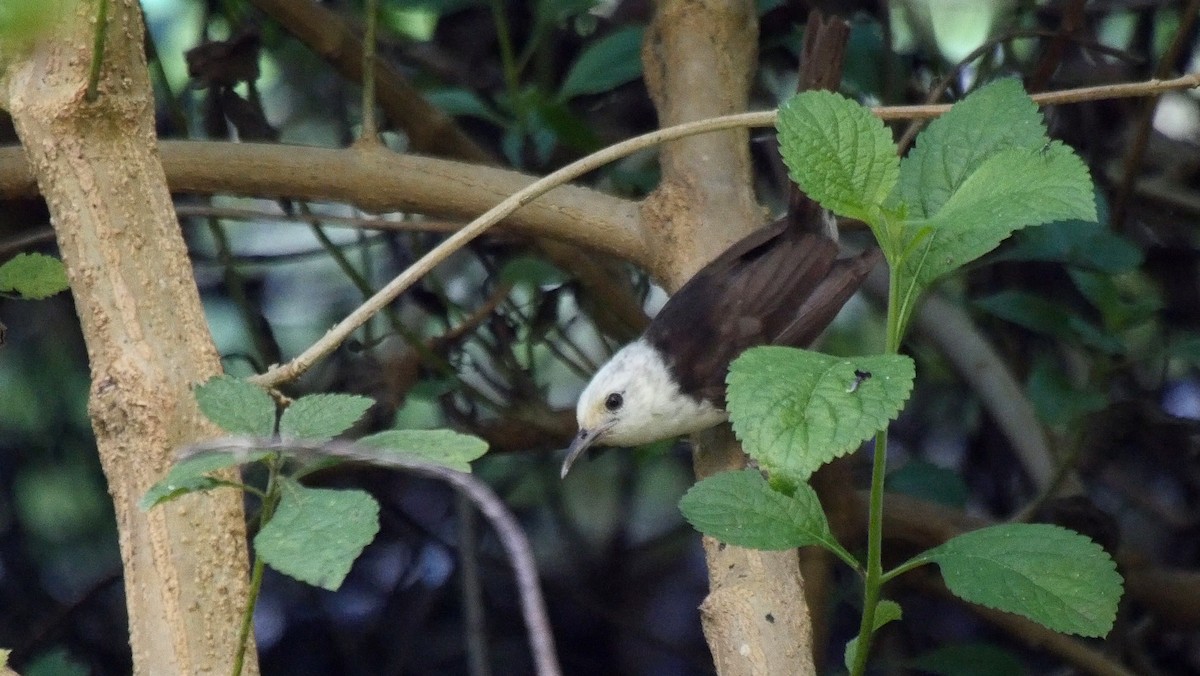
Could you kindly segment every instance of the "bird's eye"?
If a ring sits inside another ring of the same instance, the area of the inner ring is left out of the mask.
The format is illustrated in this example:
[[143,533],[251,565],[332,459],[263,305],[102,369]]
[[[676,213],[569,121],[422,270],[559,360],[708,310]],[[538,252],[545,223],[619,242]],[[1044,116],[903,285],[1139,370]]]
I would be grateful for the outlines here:
[[608,395],[605,401],[605,407],[609,412],[614,412],[622,407],[623,403],[623,396],[619,393],[614,392]]

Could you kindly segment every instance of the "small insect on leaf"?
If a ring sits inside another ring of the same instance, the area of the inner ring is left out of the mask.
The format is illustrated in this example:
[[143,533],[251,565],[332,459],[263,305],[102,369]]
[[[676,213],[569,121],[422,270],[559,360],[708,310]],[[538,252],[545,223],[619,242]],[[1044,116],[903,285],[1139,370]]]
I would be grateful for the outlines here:
[[871,372],[858,369],[854,371],[855,378],[845,392],[850,393],[855,392],[862,383],[871,378]]

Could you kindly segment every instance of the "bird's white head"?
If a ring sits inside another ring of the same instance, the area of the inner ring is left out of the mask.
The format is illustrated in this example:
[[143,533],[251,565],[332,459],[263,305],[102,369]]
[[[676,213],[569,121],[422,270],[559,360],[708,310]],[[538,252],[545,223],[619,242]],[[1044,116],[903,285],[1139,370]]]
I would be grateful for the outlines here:
[[724,421],[727,415],[714,405],[683,393],[673,378],[662,354],[646,341],[640,339],[619,350],[594,376],[582,393],[577,404],[577,419],[579,430],[570,447],[562,472],[564,477],[573,462],[591,445],[626,446],[640,445],[702,430]]

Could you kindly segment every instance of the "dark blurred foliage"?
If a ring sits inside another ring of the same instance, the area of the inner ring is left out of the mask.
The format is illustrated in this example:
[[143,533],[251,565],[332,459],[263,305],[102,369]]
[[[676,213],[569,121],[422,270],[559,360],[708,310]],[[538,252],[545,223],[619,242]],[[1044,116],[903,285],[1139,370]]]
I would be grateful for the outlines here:
[[[369,394],[379,401],[363,428],[452,426],[487,437],[495,450],[475,467],[519,515],[537,549],[563,667],[570,674],[701,674],[713,671],[696,610],[707,588],[699,540],[674,507],[692,477],[685,444],[600,454],[560,483],[554,453],[573,430],[572,398],[617,339],[600,335],[583,310],[603,303],[517,238],[496,235],[452,258],[292,392],[332,390]],[[1019,234],[988,259],[938,290],[966,305],[1024,383],[1060,458],[1083,478],[1083,494],[1042,503],[1039,517],[1081,530],[1135,558],[1194,570],[1198,562],[1200,291],[1197,284],[1200,152],[1196,99],[1178,93],[1164,98],[1141,163],[1127,176],[1122,166],[1146,107],[1140,98],[1047,108],[1051,134],[1075,147],[1092,168],[1105,223],[1058,224]],[[27,674],[124,674],[130,669],[115,529],[86,415],[87,362],[68,297],[39,302],[0,301],[8,341],[0,355],[0,646],[15,648],[14,663]],[[589,11],[590,0],[497,3],[507,21],[501,32],[492,5],[475,0],[383,0],[380,52],[497,160],[535,174],[657,124],[638,72],[638,41],[652,4],[635,0]],[[315,484],[368,488],[382,503],[382,531],[335,594],[269,572],[255,620],[264,674],[465,674],[463,561],[476,560],[488,659],[497,674],[529,673],[531,666],[511,573],[489,529],[467,523],[454,494],[441,485],[375,470],[338,468],[313,477]],[[306,220],[356,214],[334,205],[191,197],[179,201],[210,323],[229,371],[242,375],[295,354],[377,287],[438,241],[438,234],[374,234]],[[952,74],[951,65],[979,43],[971,28],[999,38],[1019,30],[1058,31],[1083,2],[984,2],[947,23],[924,22],[920,2],[856,3],[843,91],[875,103],[918,103],[946,76],[950,101],[979,80],[1016,73],[1041,90],[1150,78],[1180,24],[1181,2],[1090,2],[1075,18],[1076,39],[999,40],[974,66]],[[354,138],[359,92],[247,1],[159,0],[146,6],[163,137],[267,139],[339,146]],[[894,429],[891,489],[1002,520],[1038,500],[1037,491],[995,423],[939,353],[917,335],[906,348],[918,360],[918,390]],[[1061,669],[1057,660],[1025,646],[955,603],[916,585],[893,587],[906,615],[879,639],[879,662],[895,673],[1042,673]],[[1162,620],[1154,607],[1128,602],[1106,650],[1138,673],[1197,673],[1200,642],[1189,628]],[[754,108],[772,107],[793,90],[803,21],[813,3],[760,0],[761,28]],[[44,205],[31,201],[0,204],[0,230],[6,257],[19,250],[54,251]],[[842,570],[823,622],[832,637],[825,656],[830,674],[857,622],[857,580]],[[615,163],[593,179],[601,189],[639,197],[657,181],[652,155]],[[827,337],[832,351],[866,350],[878,342],[878,317],[857,303]],[[782,209],[787,191],[770,132],[752,134],[763,203]],[[280,215],[251,225],[202,215],[217,205]],[[1197,69],[1195,29],[1168,73]],[[362,26],[360,2],[322,2],[354,27]],[[662,299],[635,270],[632,285],[653,304]],[[570,79],[587,57],[602,65]]]

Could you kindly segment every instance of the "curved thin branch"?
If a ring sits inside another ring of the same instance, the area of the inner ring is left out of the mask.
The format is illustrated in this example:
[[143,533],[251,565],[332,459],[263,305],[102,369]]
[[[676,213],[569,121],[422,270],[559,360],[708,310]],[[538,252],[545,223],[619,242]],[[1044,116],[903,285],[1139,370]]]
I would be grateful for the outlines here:
[[526,622],[530,646],[539,676],[558,676],[562,673],[556,655],[553,635],[541,588],[531,544],[515,517],[500,498],[484,483],[472,475],[454,470],[438,464],[394,453],[383,452],[349,442],[333,441],[325,443],[285,442],[247,437],[224,437],[186,446],[177,451],[178,460],[221,453],[247,456],[253,451],[266,450],[301,459],[333,457],[398,470],[448,483],[478,508],[493,527],[508,556],[516,578],[523,618]]

